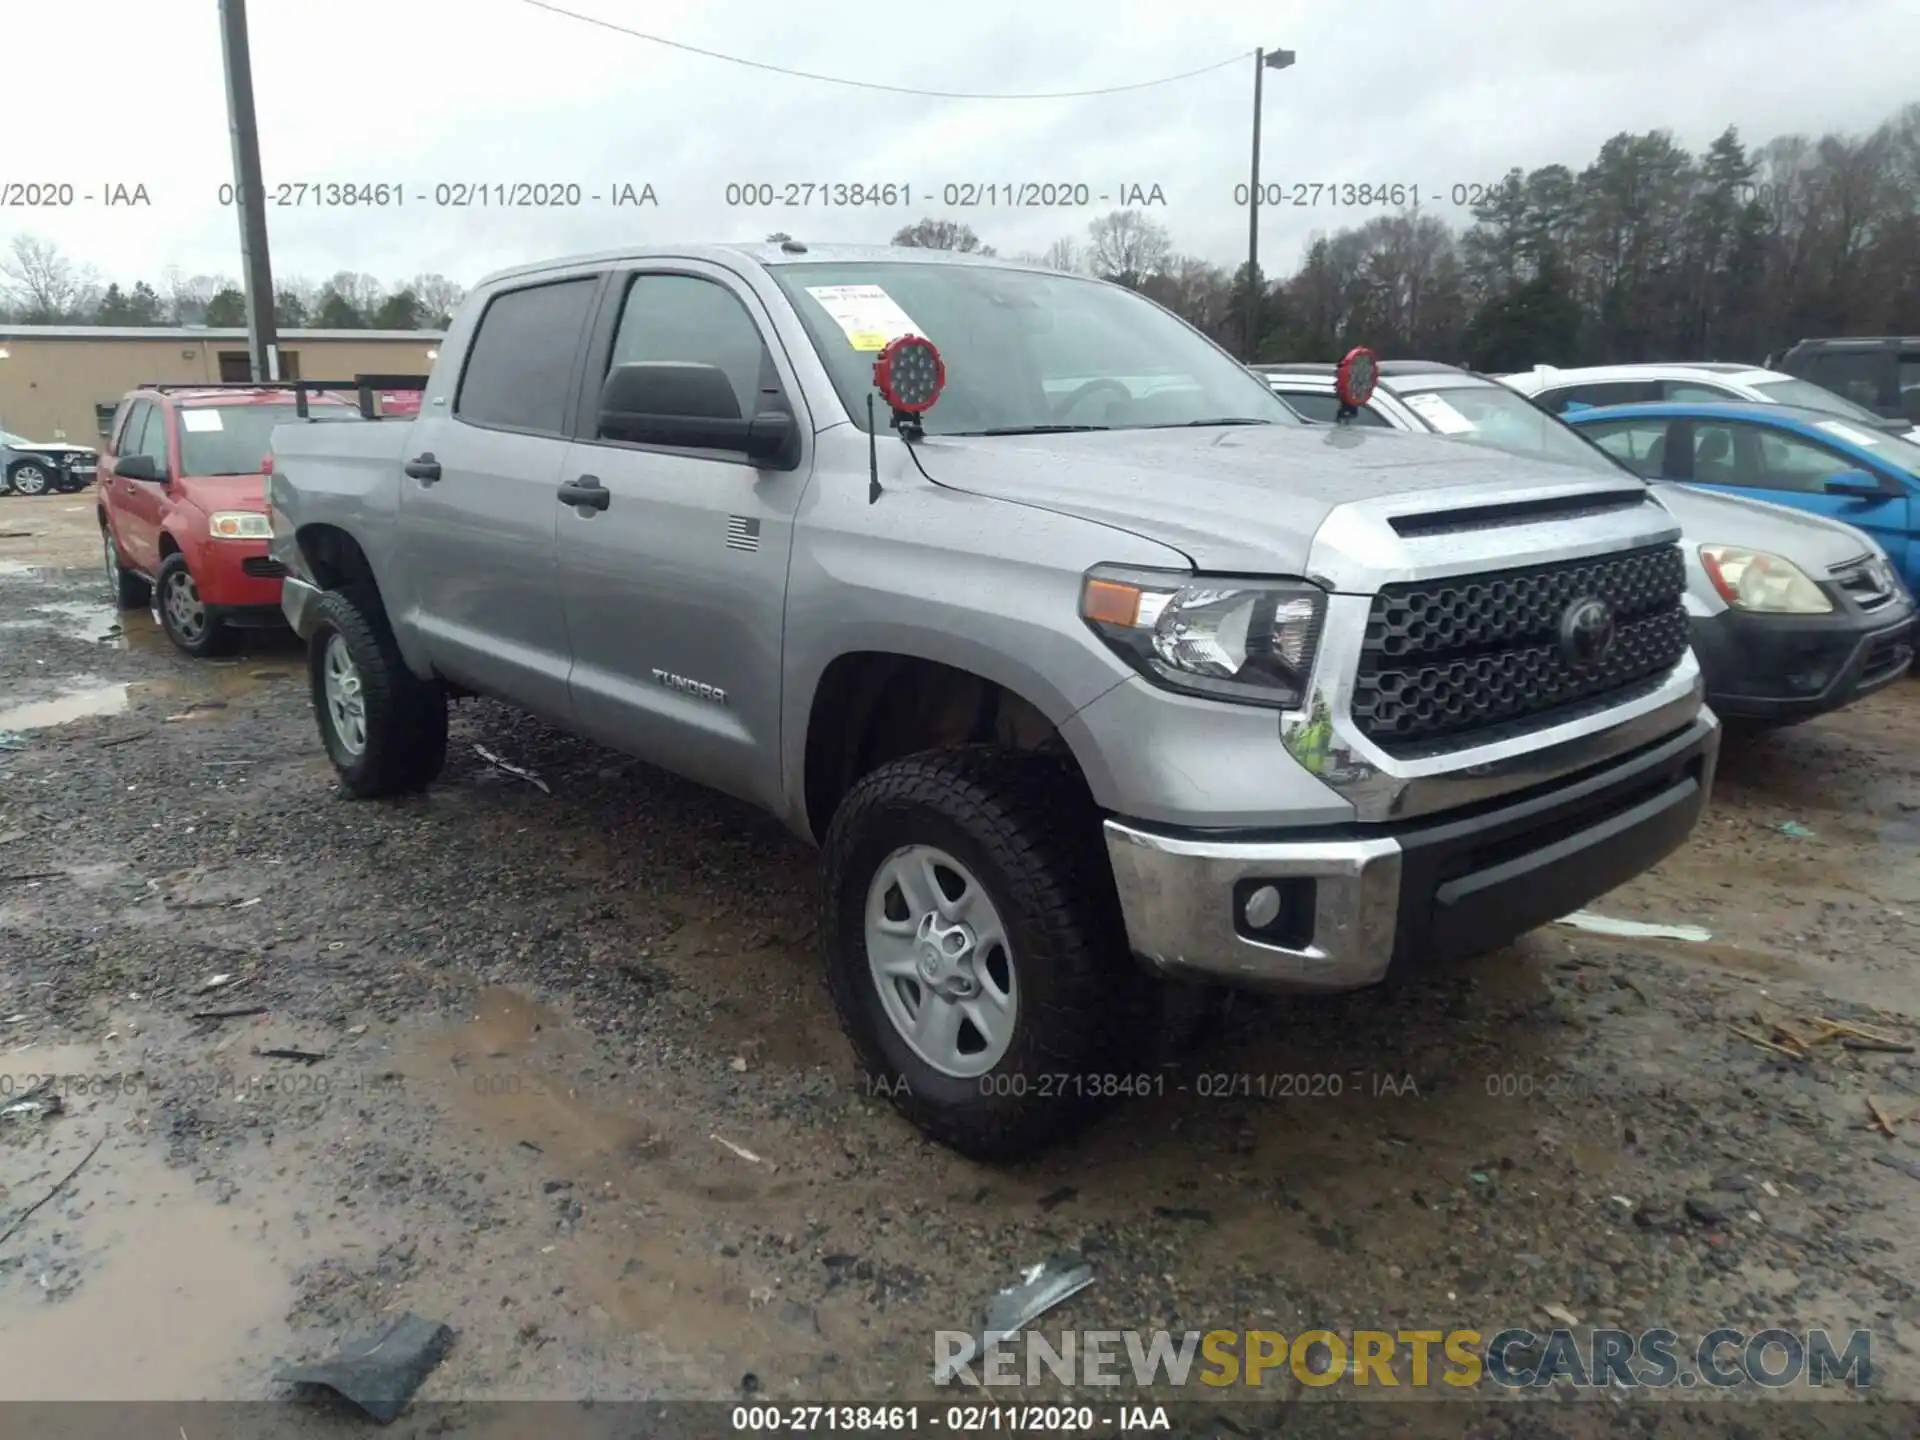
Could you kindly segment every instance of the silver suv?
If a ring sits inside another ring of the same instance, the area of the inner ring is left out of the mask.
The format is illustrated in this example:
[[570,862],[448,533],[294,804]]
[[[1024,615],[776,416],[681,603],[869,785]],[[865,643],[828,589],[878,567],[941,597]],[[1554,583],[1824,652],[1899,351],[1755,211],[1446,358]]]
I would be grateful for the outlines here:
[[1151,1084],[1144,1057],[1177,980],[1312,991],[1365,987],[1416,966],[1497,947],[1636,875],[1684,842],[1709,797],[1719,738],[1689,645],[1678,529],[1641,481],[1406,434],[1308,427],[1231,356],[1165,310],[1121,287],[975,256],[786,244],[635,249],[521,267],[484,280],[453,321],[415,421],[277,429],[268,495],[288,617],[307,642],[319,734],[349,794],[378,797],[427,786],[443,766],[450,697],[491,695],[766,809],[822,851],[822,942],[830,987],[869,1081],[930,1135],[981,1158],[1028,1153],[1070,1130],[1103,1102]]

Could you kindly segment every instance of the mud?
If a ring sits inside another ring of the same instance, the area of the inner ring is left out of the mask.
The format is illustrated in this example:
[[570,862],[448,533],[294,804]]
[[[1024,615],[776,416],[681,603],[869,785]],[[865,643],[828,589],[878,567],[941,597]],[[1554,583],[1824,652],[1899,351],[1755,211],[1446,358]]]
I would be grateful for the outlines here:
[[[451,1323],[459,1338],[420,1401],[601,1397],[876,1401],[931,1394],[932,1331],[971,1327],[990,1294],[1057,1250],[1084,1253],[1099,1275],[1042,1329],[1546,1328],[1551,1305],[1595,1326],[1873,1329],[1876,1390],[1913,1398],[1920,1181],[1886,1160],[1920,1161],[1920,1067],[1913,1053],[1820,1043],[1800,1061],[1756,1043],[1830,1019],[1920,1038],[1920,682],[1805,726],[1726,746],[1714,811],[1687,851],[1589,908],[1613,916],[1705,926],[1710,942],[1616,940],[1558,927],[1396,990],[1287,1004],[1238,1001],[1197,1055],[1143,1072],[1140,1095],[1075,1143],[1028,1166],[982,1168],[925,1143],[863,1086],[833,1019],[814,955],[812,857],[763,816],[485,702],[459,706],[444,780],[417,800],[369,806],[341,798],[315,734],[297,645],[263,633],[233,662],[196,664],[106,601],[88,505],[2,499],[0,583],[0,1107],[47,1073],[66,1103],[53,1117],[0,1117],[0,1231],[100,1142],[91,1159],[0,1248],[0,1396],[282,1399],[272,1369],[321,1355],[401,1307]],[[551,795],[481,761],[476,744],[541,775]],[[1331,1411],[1287,1433],[1336,1433]]]

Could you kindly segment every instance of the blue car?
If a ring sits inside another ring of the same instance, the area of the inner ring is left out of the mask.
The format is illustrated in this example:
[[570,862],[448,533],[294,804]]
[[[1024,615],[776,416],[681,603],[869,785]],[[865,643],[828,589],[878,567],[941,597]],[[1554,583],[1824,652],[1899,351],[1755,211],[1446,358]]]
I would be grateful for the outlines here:
[[1868,430],[1827,412],[1773,404],[1665,402],[1568,409],[1560,417],[1643,478],[1728,492],[1838,520],[1865,532],[1881,547],[1910,592],[1920,591],[1920,445],[1885,431]]

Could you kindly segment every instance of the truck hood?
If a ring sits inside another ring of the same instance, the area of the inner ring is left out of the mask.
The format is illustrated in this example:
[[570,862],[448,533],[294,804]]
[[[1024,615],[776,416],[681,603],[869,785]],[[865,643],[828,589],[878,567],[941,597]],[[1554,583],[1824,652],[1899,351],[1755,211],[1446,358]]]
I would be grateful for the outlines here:
[[915,444],[914,452],[929,480],[950,488],[1082,518],[1170,545],[1203,572],[1301,573],[1316,533],[1335,507],[1344,502],[1441,491],[1590,483],[1607,478],[1586,469],[1516,456],[1438,436],[1379,429],[1277,425],[1144,429],[1008,437],[930,436]]
[[1662,506],[1680,522],[1688,545],[1725,544],[1771,552],[1817,574],[1875,551],[1875,546],[1862,531],[1837,520],[1745,497],[1711,493],[1683,485],[1660,482],[1651,486]]

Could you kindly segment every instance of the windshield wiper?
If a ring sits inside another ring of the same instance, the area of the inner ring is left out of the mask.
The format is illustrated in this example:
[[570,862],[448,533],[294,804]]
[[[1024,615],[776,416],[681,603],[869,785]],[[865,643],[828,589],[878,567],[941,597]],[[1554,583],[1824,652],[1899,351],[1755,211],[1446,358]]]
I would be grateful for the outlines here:
[[975,432],[952,432],[963,435],[994,436],[1004,436],[1105,431],[1114,428],[1106,425],[1074,424],[1044,424],[1040,425],[991,428]]
[[1169,426],[1151,426],[1138,428],[1186,428],[1240,425],[1269,425],[1277,422],[1257,418],[1245,417],[1220,417],[1181,422],[1179,427]]

